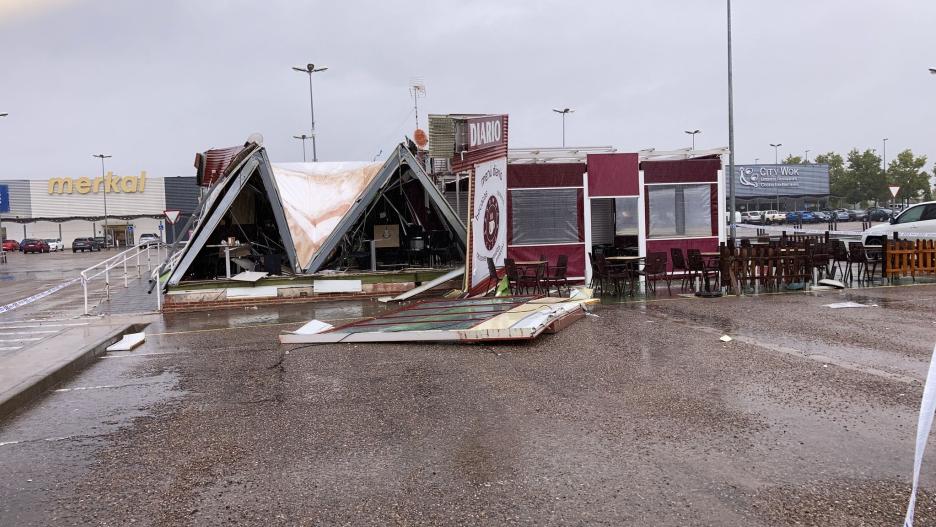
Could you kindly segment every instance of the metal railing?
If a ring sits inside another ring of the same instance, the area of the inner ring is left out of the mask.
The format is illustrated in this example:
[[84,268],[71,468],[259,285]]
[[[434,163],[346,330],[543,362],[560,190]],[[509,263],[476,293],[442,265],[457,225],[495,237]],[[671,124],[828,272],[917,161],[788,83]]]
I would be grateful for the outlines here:
[[[181,249],[185,246],[187,242],[183,242],[180,244],[174,244],[170,246],[166,245],[167,255],[165,261],[153,268],[150,275],[150,287],[149,292],[156,291],[157,305],[157,311],[162,310],[161,299],[163,292],[160,280],[162,274],[170,274],[177,264],[183,253]],[[175,249],[175,252],[168,252]]]
[[[131,272],[135,268],[136,278],[142,278],[144,265],[147,273],[151,273],[154,268],[158,269],[161,261],[161,254],[165,247],[163,244],[148,244],[133,247],[115,255],[84,270],[80,274],[84,300],[84,314],[89,316],[89,285],[96,279],[103,277],[104,283],[104,299],[109,302],[111,298],[111,276],[116,271],[118,280],[123,277],[123,287],[128,289]],[[161,300],[157,294],[157,310],[160,309]]]

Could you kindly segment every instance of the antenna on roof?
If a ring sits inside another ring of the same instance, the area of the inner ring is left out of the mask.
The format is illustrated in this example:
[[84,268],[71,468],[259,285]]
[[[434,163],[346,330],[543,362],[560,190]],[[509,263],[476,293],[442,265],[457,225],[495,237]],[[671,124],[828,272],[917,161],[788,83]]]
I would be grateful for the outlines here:
[[416,129],[419,129],[418,104],[418,98],[427,96],[427,92],[425,84],[421,78],[418,77],[411,80],[410,85],[410,94],[412,95],[414,102],[414,108],[416,119]]

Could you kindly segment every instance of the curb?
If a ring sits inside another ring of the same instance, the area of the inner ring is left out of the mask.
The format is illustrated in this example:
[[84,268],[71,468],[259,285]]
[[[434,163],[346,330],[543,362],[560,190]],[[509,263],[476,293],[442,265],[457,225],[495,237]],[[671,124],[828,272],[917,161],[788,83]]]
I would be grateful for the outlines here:
[[[50,364],[27,376],[11,389],[4,393],[0,393],[0,422],[33,401],[40,398],[46,391],[80,371],[98,357],[104,354],[107,347],[121,339],[124,334],[142,331],[149,323],[133,323],[116,326],[102,336],[98,342],[81,347],[66,357],[54,361]],[[57,338],[67,337],[67,331],[52,337]]]

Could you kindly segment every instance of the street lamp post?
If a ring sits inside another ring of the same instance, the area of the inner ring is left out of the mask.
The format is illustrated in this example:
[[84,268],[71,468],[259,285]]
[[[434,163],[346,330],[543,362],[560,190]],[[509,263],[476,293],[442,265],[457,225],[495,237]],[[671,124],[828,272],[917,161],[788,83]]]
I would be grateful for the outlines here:
[[306,162],[306,147],[305,142],[306,140],[315,137],[305,134],[293,136],[294,139],[298,139],[302,141],[303,162]]
[[771,147],[774,147],[775,151],[775,174],[776,196],[777,210],[780,211],[779,198],[780,183],[779,178],[779,167],[778,148],[783,145],[780,143],[775,144],[770,144]]
[[107,235],[108,237],[108,224],[107,201],[107,194],[108,186],[105,171],[104,160],[112,157],[111,155],[99,154],[94,154],[93,157],[101,159],[102,177],[102,182],[104,189],[104,242],[105,248],[108,248]]
[[[3,242],[5,238],[3,229],[2,224],[2,216],[0,216],[0,243],[2,243]],[[7,117],[9,113],[3,112],[1,114],[0,112],[0,117]],[[2,252],[2,248],[0,248],[0,252]]]
[[561,114],[562,118],[562,147],[565,148],[565,121],[566,115],[570,113],[574,113],[575,109],[566,108],[562,109],[553,109],[554,112]]
[[322,67],[316,68],[315,65],[310,63],[303,67],[293,67],[292,69],[299,72],[307,73],[309,81],[310,101],[311,131],[311,135],[313,150],[313,162],[317,162],[317,153],[315,133],[314,106],[314,102],[312,88],[312,74],[318,72],[326,71],[328,67]]
[[882,156],[883,173],[885,182],[888,184],[887,179],[887,174],[886,151],[886,144],[889,138],[883,138],[882,143],[883,143]]
[[734,134],[733,105],[733,76],[732,53],[731,10],[731,1],[727,0],[727,58],[728,66],[727,70],[728,92],[728,122],[729,144],[729,204],[730,226],[730,236],[732,240],[736,240],[736,218],[735,212],[736,208],[735,183],[736,178],[734,161],[735,157]]
[[691,147],[694,152],[695,148],[695,135],[701,132],[701,130],[695,129],[697,130],[689,131],[685,131],[685,133],[690,135],[692,139],[692,147]]
[[804,163],[808,165],[809,161],[808,155],[810,151],[811,150],[807,149],[805,151],[805,159]]

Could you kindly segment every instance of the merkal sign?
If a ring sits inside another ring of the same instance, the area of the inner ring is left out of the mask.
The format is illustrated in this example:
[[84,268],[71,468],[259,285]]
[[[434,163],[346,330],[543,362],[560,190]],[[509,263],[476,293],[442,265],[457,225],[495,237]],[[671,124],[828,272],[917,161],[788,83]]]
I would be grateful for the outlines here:
[[750,196],[773,196],[778,194],[789,196],[818,195],[829,195],[829,176],[828,165],[815,164],[805,165],[790,165],[739,165],[735,167],[736,189],[738,195],[743,197]]

